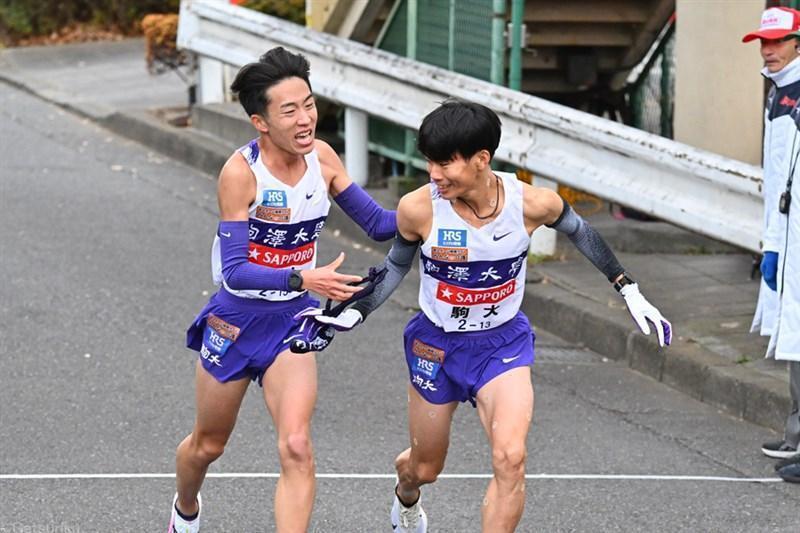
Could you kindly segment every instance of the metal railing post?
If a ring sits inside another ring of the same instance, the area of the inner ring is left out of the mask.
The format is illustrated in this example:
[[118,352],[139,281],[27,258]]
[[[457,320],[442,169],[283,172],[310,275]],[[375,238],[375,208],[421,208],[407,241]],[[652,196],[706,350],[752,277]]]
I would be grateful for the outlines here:
[[[407,7],[406,55],[410,59],[415,60],[417,52],[417,25],[418,5],[417,0],[408,0]],[[412,160],[415,147],[414,134],[411,130],[406,129],[404,133],[405,174],[410,177],[413,173]]]
[[505,85],[505,63],[506,43],[505,34],[506,23],[505,19],[506,15],[506,0],[493,0],[493,10],[491,52],[491,73],[490,78],[491,82],[500,85]]
[[220,103],[225,100],[225,94],[223,82],[223,64],[219,61],[206,57],[200,56],[198,62],[198,88],[197,101],[199,104]]
[[521,79],[522,75],[521,54],[524,43],[522,43],[522,30],[524,10],[524,0],[512,0],[511,42],[509,77],[509,88],[516,90],[521,90]]
[[362,186],[366,186],[368,179],[368,116],[365,112],[349,107],[345,107],[345,161],[347,173],[354,182]]

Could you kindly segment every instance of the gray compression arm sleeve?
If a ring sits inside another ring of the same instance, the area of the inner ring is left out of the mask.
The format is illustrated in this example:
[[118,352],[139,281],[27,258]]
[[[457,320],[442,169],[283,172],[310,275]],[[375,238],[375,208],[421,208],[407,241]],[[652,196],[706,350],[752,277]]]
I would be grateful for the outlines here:
[[420,243],[419,241],[408,241],[398,232],[391,248],[384,261],[383,266],[387,271],[385,277],[375,288],[372,294],[360,300],[352,307],[360,312],[365,319],[373,311],[388,299],[401,282],[410,269]]
[[611,281],[615,281],[618,276],[624,273],[624,269],[620,264],[612,251],[596,230],[580,217],[564,199],[564,205],[562,213],[554,223],[547,226],[566,234],[579,251],[589,259],[591,263]]

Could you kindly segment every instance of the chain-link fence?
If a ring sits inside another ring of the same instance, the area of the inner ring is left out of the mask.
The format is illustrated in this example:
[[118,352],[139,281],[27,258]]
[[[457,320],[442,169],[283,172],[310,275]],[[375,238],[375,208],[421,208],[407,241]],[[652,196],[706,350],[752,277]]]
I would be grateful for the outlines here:
[[675,70],[675,35],[673,22],[662,34],[661,40],[656,43],[654,49],[641,68],[634,71],[635,81],[629,93],[633,126],[643,130],[669,138],[673,138],[673,122]]

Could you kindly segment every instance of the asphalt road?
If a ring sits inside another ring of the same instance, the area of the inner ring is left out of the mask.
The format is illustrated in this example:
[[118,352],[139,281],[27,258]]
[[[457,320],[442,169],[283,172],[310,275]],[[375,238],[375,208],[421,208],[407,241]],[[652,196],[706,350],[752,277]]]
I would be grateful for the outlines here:
[[[165,530],[174,488],[174,448],[192,427],[194,354],[183,347],[184,330],[213,290],[209,273],[209,250],[216,223],[214,180],[12,88],[0,86],[0,299],[0,532],[145,532]],[[799,486],[751,479],[773,477],[772,463],[758,453],[760,442],[777,436],[765,429],[725,415],[601,356],[539,331],[534,375],[536,410],[529,443],[527,507],[518,531],[798,531]],[[417,290],[410,279],[394,298],[353,334],[340,336],[330,351],[319,357],[320,392],[314,427],[319,485],[312,530],[322,532],[390,532],[388,515],[392,494],[392,459],[406,446],[404,362],[400,352],[401,327],[411,314]],[[273,531],[271,509],[278,464],[273,431],[258,388],[252,385],[227,452],[213,467],[204,488],[204,531]],[[479,531],[480,503],[490,469],[488,448],[474,410],[466,404],[457,411],[446,472],[448,476],[423,491],[431,532]],[[379,259],[376,254],[329,232],[321,244],[321,262],[346,250],[348,271],[361,272]]]

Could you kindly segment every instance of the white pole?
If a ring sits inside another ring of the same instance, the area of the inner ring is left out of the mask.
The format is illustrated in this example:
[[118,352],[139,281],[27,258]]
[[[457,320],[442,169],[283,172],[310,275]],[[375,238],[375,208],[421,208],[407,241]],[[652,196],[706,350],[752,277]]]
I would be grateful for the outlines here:
[[[529,250],[530,255],[551,257],[555,254],[556,248],[556,230],[542,226],[535,230],[532,236],[531,244]],[[534,185],[539,188],[545,188],[557,191],[557,183],[551,180],[536,176]]]
[[367,114],[363,112],[347,106],[345,110],[345,161],[347,173],[354,182],[362,186],[366,186],[368,174],[368,129]]
[[197,100],[198,104],[219,103],[224,102],[225,98],[224,83],[223,64],[219,61],[202,56],[198,57],[198,93]]

